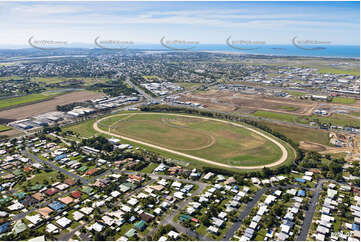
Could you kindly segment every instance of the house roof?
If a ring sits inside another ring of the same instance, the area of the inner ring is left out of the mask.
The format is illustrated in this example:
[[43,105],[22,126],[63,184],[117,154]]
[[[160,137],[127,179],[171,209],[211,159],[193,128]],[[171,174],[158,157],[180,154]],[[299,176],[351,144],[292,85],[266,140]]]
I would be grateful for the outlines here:
[[146,222],[142,220],[138,221],[138,222],[134,224],[134,227],[138,230],[143,230],[145,228],[146,224]]
[[38,201],[42,201],[44,198],[42,193],[39,192],[32,195],[32,197]]
[[58,200],[67,205],[68,204],[72,202],[73,200],[74,199],[68,196],[65,197],[61,198],[58,199]]
[[42,215],[44,217],[48,217],[49,215],[50,214],[54,211],[48,207],[46,207],[38,209],[38,213]]
[[65,206],[66,205],[58,201],[54,201],[54,202],[48,205],[48,206],[54,210],[58,211],[64,208]]
[[140,214],[140,218],[144,221],[148,223],[154,219],[154,216],[148,213],[144,213],[144,212]]
[[76,183],[76,181],[72,179],[65,179],[64,182],[65,183],[69,185],[70,186],[77,184]]
[[71,193],[71,195],[72,197],[78,199],[76,198],[80,198],[82,194],[81,191],[78,190]]
[[51,189],[47,189],[45,192],[45,194],[51,196],[58,192],[59,190],[55,188],[49,188]]
[[131,229],[125,233],[125,236],[129,238],[133,237],[136,233],[136,230],[133,228]]
[[94,168],[92,169],[87,171],[86,174],[87,175],[91,176],[92,175],[96,173],[99,169],[98,168]]

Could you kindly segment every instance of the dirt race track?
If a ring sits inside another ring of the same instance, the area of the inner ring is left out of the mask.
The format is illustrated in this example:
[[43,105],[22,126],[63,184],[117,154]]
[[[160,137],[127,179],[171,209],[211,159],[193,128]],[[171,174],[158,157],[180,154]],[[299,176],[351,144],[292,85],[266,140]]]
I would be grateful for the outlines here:
[[[124,136],[119,135],[103,130],[98,127],[99,122],[108,118],[109,116],[98,120],[93,124],[93,128],[98,132],[117,137],[128,141],[133,142],[153,148],[174,154],[189,158],[195,160],[213,165],[234,169],[261,169],[265,167],[272,167],[277,166],[281,164],[286,161],[288,157],[288,153],[286,148],[282,144],[272,137],[265,134],[259,131],[243,125],[223,120],[216,119],[203,117],[199,117],[187,115],[175,114],[167,114],[170,115],[179,116],[183,117],[198,118],[202,119],[215,121],[224,123],[246,129],[259,135],[265,138],[274,143],[281,149],[282,153],[281,158],[277,161],[270,164],[258,166],[236,166],[225,164],[194,156],[170,149],[156,145],[144,142],[139,140]],[[124,115],[129,115],[129,113],[124,114],[119,114],[115,116]],[[155,113],[141,113],[144,114],[157,114]]]
[[75,102],[80,102],[98,98],[104,96],[104,94],[95,92],[85,91],[79,91],[75,92],[67,93],[63,95],[57,96],[52,99],[45,101],[18,107],[13,108],[8,110],[0,111],[0,118],[4,118],[8,119],[19,120],[24,119],[29,117],[52,111],[56,111],[56,105],[62,105],[69,104]]

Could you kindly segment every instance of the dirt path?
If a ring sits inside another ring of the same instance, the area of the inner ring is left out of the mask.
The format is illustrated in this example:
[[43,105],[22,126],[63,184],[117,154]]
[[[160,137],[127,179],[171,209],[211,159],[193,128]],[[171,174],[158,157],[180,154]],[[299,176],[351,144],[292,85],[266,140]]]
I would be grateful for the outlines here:
[[[169,115],[196,118],[215,121],[224,123],[243,128],[255,133],[261,136],[274,143],[281,149],[282,153],[281,158],[277,161],[273,163],[261,166],[236,166],[224,164],[191,155],[176,151],[152,144],[148,143],[135,139],[124,136],[119,135],[109,132],[102,130],[98,127],[98,123],[106,119],[110,117],[105,117],[96,121],[93,125],[93,128],[98,132],[117,137],[126,140],[157,149],[196,160],[206,163],[218,166],[235,169],[260,169],[264,167],[272,167],[277,166],[285,162],[288,156],[288,153],[286,149],[283,145],[273,138],[259,131],[240,124],[235,123],[228,121],[204,117],[200,117],[187,115],[177,114],[166,114]],[[164,113],[140,113],[143,114],[164,114]],[[130,114],[119,114],[114,116],[126,115]]]

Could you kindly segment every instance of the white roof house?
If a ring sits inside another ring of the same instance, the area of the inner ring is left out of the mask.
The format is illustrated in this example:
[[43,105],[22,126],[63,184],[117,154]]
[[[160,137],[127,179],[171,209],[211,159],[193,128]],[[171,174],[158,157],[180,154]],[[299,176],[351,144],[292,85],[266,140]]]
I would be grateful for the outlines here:
[[203,179],[208,180],[215,174],[211,172],[208,172],[203,178]]
[[171,186],[179,189],[182,185],[183,184],[177,181],[174,181]]
[[51,223],[50,223],[46,225],[46,232],[51,233],[59,233],[59,231],[58,227]]
[[269,205],[276,200],[276,197],[272,195],[268,195],[265,200],[264,203],[268,205]]
[[325,234],[329,233],[330,230],[327,228],[320,225],[319,225],[316,230],[318,233]]
[[9,210],[12,211],[20,210],[20,209],[24,208],[23,204],[22,204],[18,201],[16,200],[13,204],[8,207]]
[[42,219],[40,214],[35,214],[37,215],[29,216],[24,217],[30,222],[35,225],[36,225],[42,221],[44,219]]
[[174,197],[176,197],[176,198],[181,200],[184,199],[184,193],[182,192],[178,192],[180,191],[174,193]]
[[132,209],[132,208],[126,205],[123,205],[121,208],[122,211],[126,212],[130,212]]
[[290,232],[291,228],[289,225],[285,224],[281,224],[280,229],[281,227],[281,231],[287,234]]
[[307,176],[311,176],[312,177],[313,176],[313,172],[311,171],[306,171],[305,174]]
[[127,203],[131,205],[131,206],[135,206],[138,202],[138,200],[134,198],[132,198],[128,200]]
[[227,213],[226,213],[222,211],[222,212],[218,214],[218,218],[222,219],[222,220],[226,218],[227,217]]
[[302,176],[302,180],[303,179],[307,181],[312,181],[312,176],[308,176],[304,175],[306,176]]
[[103,230],[104,226],[96,222],[97,223],[95,223],[88,227],[88,230],[93,230],[99,232],[101,232]]
[[115,198],[119,196],[121,193],[118,191],[113,191],[112,193],[111,191],[111,196]]
[[261,183],[259,179],[255,177],[252,177],[251,180],[253,184],[260,184]]
[[80,209],[81,212],[87,215],[91,214],[92,213],[94,209],[90,207],[84,207]]
[[179,233],[176,232],[172,230],[173,231],[171,231],[167,234],[168,236],[169,237],[173,239],[178,239],[179,237]]
[[65,217],[63,217],[61,218],[57,220],[56,219],[56,223],[63,228],[65,228],[69,225],[70,225],[72,221],[69,219]]
[[207,229],[207,231],[211,232],[215,234],[218,234],[218,228],[217,228],[214,226],[209,226]]
[[73,217],[75,221],[78,221],[84,217],[84,214],[78,211],[76,211],[73,213]]

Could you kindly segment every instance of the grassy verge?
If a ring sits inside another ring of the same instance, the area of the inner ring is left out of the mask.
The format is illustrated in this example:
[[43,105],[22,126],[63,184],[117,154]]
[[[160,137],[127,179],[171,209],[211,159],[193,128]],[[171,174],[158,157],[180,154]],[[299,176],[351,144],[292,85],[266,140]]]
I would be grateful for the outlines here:
[[347,104],[353,104],[357,101],[353,98],[343,97],[335,97],[332,99],[332,103]]
[[296,111],[300,108],[293,106],[281,105],[279,108],[283,110],[290,111]]
[[281,113],[265,111],[256,111],[256,112],[252,114],[258,117],[262,117],[265,118],[278,120],[283,121],[291,122],[291,123],[295,121],[296,120],[296,116],[294,115]]

